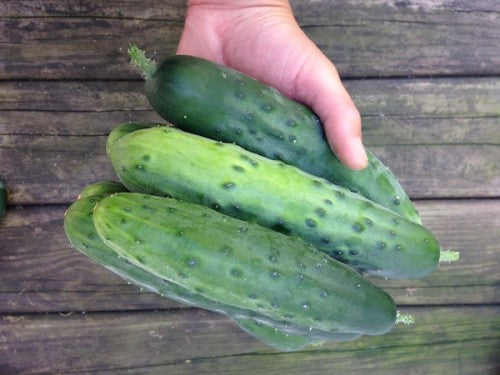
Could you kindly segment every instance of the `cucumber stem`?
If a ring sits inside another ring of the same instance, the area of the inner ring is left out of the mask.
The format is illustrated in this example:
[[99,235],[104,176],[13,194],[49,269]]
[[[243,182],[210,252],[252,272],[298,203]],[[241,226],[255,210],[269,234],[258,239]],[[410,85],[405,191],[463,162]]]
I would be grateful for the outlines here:
[[149,79],[153,75],[156,70],[156,63],[152,60],[146,57],[145,52],[141,50],[135,45],[131,44],[128,50],[128,53],[131,59],[131,63],[141,72],[145,79]]
[[446,250],[442,250],[440,253],[439,263],[446,262],[451,262],[458,261],[460,257],[460,253],[458,251]]
[[409,325],[414,324],[415,320],[413,316],[407,313],[403,313],[398,310],[397,313],[395,324],[400,324]]

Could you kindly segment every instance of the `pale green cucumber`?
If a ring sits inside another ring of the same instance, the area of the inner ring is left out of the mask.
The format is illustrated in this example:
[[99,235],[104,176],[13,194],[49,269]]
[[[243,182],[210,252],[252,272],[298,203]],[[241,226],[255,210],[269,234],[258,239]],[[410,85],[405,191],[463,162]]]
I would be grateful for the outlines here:
[[396,315],[395,305],[391,297],[352,269],[320,252],[300,239],[287,236],[256,224],[235,219],[206,207],[173,199],[135,193],[119,193],[102,199],[97,205],[93,214],[96,230],[105,243],[131,262],[159,277],[179,285],[210,300],[246,310],[250,310],[275,320],[285,320],[294,326],[335,333],[344,332],[372,335],[383,334],[393,327]]
[[165,119],[181,129],[217,140],[240,145],[244,148],[272,159],[277,159],[296,166],[305,171],[360,193],[411,220],[420,223],[420,218],[416,209],[392,172],[367,149],[368,167],[360,171],[353,171],[342,164],[332,151],[325,137],[323,125],[315,114],[307,107],[284,96],[276,90],[232,69],[197,57],[177,55],[166,58],[157,65],[145,57],[144,53],[132,45],[129,52],[133,62],[144,75],[146,96],[154,109]]
[[408,220],[362,196],[279,161],[271,160],[243,149],[236,145],[221,143],[173,128],[157,126],[152,128],[138,130],[124,136],[111,147],[109,155],[119,179],[129,190],[157,195],[164,195],[212,207],[228,215],[245,220],[254,221],[262,225],[293,236],[298,236],[313,244],[317,249],[363,272],[388,278],[416,278],[425,276],[434,270],[438,263],[440,247],[434,236],[424,227]]
[[[341,333],[332,334],[310,330],[296,328],[285,322],[274,321],[251,311],[245,311],[234,307],[215,303],[195,293],[188,292],[185,288],[153,275],[134,265],[116,253],[102,241],[96,232],[92,217],[93,207],[106,195],[96,195],[94,196],[87,196],[76,201],[70,206],[65,215],[64,228],[70,243],[78,250],[104,267],[133,284],[168,298],[197,307],[224,314],[230,317],[243,329],[251,334],[257,339],[274,348],[283,351],[298,350],[310,343],[320,340],[343,341],[352,340],[360,336],[359,334]],[[114,183],[107,187],[105,182],[98,185],[93,184],[95,192],[99,192],[100,187],[105,194],[114,188]]]
[[[130,133],[136,130],[147,128],[154,126],[155,125],[151,123],[137,122],[129,122],[127,123],[123,123],[118,125],[113,128],[109,135],[107,139],[106,146],[106,152],[109,156],[111,146],[125,135]],[[164,127],[168,124],[163,124]]]

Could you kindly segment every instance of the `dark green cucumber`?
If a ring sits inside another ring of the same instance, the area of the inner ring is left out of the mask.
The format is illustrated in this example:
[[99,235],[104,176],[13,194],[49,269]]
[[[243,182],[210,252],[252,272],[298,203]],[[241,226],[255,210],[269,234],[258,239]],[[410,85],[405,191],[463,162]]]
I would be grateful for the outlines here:
[[320,252],[300,239],[287,236],[256,224],[224,215],[207,207],[173,199],[135,193],[118,193],[101,200],[94,210],[93,216],[96,230],[105,243],[129,261],[159,277],[172,282],[213,301],[247,310],[255,311],[274,320],[288,320],[290,325],[334,333],[345,332],[372,335],[382,334],[390,330],[395,322],[396,312],[393,300],[387,293],[350,268]]
[[[153,275],[122,258],[102,241],[96,232],[92,217],[93,208],[106,195],[96,195],[94,196],[87,196],[76,201],[70,206],[65,215],[64,228],[70,243],[78,250],[104,267],[133,284],[174,300],[201,308],[225,314],[235,320],[240,327],[271,347],[281,350],[297,350],[312,342],[320,340],[318,339],[340,341],[352,340],[360,336],[359,334],[341,333],[332,334],[310,330],[296,328],[285,322],[271,320],[252,311],[247,311],[233,307],[215,303],[195,293],[188,292],[185,288]],[[107,193],[113,186],[103,189],[102,192]],[[96,187],[94,191],[98,192],[98,187],[104,187],[104,183]]]
[[436,268],[439,258],[439,244],[431,233],[424,227],[408,220],[360,195],[311,175],[295,167],[251,153],[236,145],[218,142],[173,128],[157,126],[152,128],[139,130],[126,135],[110,149],[110,158],[121,181],[131,191],[170,196],[195,203],[213,207],[228,215],[255,222],[293,236],[299,236],[311,243],[319,250],[361,271],[388,278],[417,278],[427,275]]
[[133,45],[128,52],[144,74],[146,95],[154,109],[165,119],[181,129],[217,140],[237,144],[253,152],[294,165],[307,172],[325,179],[359,193],[415,222],[420,223],[420,218],[416,209],[394,175],[383,163],[367,150],[369,166],[361,171],[353,171],[344,166],[331,150],[325,138],[323,128],[317,116],[307,107],[282,95],[274,89],[236,71],[209,61],[195,57],[178,55],[167,58],[157,65],[145,58],[144,54]]
[[6,211],[7,199],[7,191],[2,181],[0,181],[0,217],[1,219],[4,215]]

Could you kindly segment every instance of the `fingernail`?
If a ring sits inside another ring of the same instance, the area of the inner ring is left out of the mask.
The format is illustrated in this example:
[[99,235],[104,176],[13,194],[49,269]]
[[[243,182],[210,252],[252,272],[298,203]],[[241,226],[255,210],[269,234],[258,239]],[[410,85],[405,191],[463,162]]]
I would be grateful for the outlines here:
[[352,165],[352,168],[358,170],[364,169],[367,165],[368,161],[366,152],[362,142],[360,138],[358,138],[353,141],[351,161]]

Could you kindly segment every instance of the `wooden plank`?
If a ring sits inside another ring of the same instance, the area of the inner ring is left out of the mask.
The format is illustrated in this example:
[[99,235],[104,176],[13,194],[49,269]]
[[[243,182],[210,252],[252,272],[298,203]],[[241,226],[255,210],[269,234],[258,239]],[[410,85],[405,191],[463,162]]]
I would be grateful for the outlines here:
[[[137,111],[152,110],[144,94],[143,82],[134,81],[7,81],[0,83],[0,111],[33,111],[44,112],[48,111],[65,112],[87,112],[120,111],[133,110]],[[71,123],[66,125],[71,128]]]
[[431,198],[471,197],[499,197],[500,181],[498,161],[500,157],[500,147],[490,145],[458,145],[454,146],[430,145],[416,146],[372,147],[371,149],[395,174],[412,199]]
[[[386,1],[378,0],[360,1],[296,0],[291,2],[297,19],[302,28],[336,65],[343,77],[365,77],[449,74],[458,75],[492,75],[500,73],[500,53],[497,47],[500,40],[498,2],[491,0],[469,2],[457,1]],[[159,56],[174,54],[183,25],[185,2],[180,0],[159,3],[149,0],[144,2],[128,1],[118,7],[106,2],[84,1],[21,1],[7,0],[0,3],[0,29],[4,30],[0,35],[0,79],[98,79],[137,78],[136,74],[129,69],[125,50],[131,41]]]
[[[0,173],[10,192],[9,204],[56,203],[70,203],[81,189],[89,183],[101,180],[117,179],[110,162],[105,153],[106,136],[87,137],[41,136],[3,136],[0,146]],[[498,170],[498,160],[500,160],[500,147],[488,145],[479,146],[457,145],[444,147],[440,145],[412,146],[391,146],[370,148],[396,175],[405,189],[412,198],[481,197],[494,197],[500,195],[500,180]]]
[[[469,75],[498,74],[500,67],[500,52],[497,47],[500,40],[500,32],[494,25],[499,23],[499,2],[491,1],[466,2],[440,0],[436,1],[422,0],[413,1],[361,0],[330,2],[326,0],[321,2],[304,2],[297,0],[294,4],[298,20],[305,32],[334,63],[343,77],[367,77],[421,75],[446,75],[450,74]],[[493,27],[497,30],[486,30]]]
[[500,338],[498,306],[479,307],[417,308],[410,310],[416,320],[415,325],[398,327],[384,336],[367,337],[344,343],[327,343],[318,347],[311,347],[296,353],[279,353],[264,346],[239,329],[228,319],[216,314],[194,310],[158,312],[140,312],[135,314],[111,313],[103,314],[37,315],[3,316],[0,322],[0,361],[4,373],[92,373],[211,374],[318,374],[333,373],[408,374],[413,373],[482,374],[493,373],[499,367],[498,348]]
[[[108,18],[117,18],[158,19],[183,21],[185,14],[185,0],[172,0],[159,4],[153,0],[130,0],[118,7],[113,2],[97,2],[90,0],[71,0],[63,2],[56,0],[45,0],[41,2],[29,0],[4,0],[0,6],[0,10],[3,17],[8,18],[35,17],[52,17],[99,16]],[[489,0],[478,0],[466,3],[457,1],[437,0],[430,1],[422,0],[404,2],[381,0],[343,0],[332,3],[327,0],[290,0],[294,13],[299,21],[315,19],[322,23],[334,20],[338,17],[345,17],[351,19],[359,19],[368,13],[377,10],[389,13],[400,13],[400,17],[405,16],[408,20],[413,13],[438,17],[443,13],[460,12],[469,14],[472,18],[476,13],[482,13],[499,11],[500,7],[497,2]]]
[[9,192],[9,204],[52,203],[68,202],[72,201],[83,187],[92,182],[110,179],[116,179],[114,172],[104,150],[106,137],[73,137],[45,136],[19,137],[3,136],[0,157],[2,164],[0,168],[0,174]]
[[67,206],[33,206],[24,208],[13,208],[9,210],[0,225],[1,250],[0,255],[0,312],[36,312],[44,311],[48,312],[98,310],[107,311],[114,310],[166,308],[179,305],[167,299],[161,298],[151,293],[141,293],[138,287],[128,285],[120,277],[116,276],[71,247],[64,233],[63,218]]
[[103,1],[82,0],[78,1],[72,0],[63,2],[56,0],[33,1],[31,0],[3,0],[0,6],[0,13],[3,17],[8,18],[39,17],[96,17],[111,18],[134,19],[154,19],[182,21],[185,17],[186,3],[184,0],[171,0],[159,3],[153,0],[128,0],[118,7],[115,2]]
[[128,110],[118,110],[88,111],[52,111],[30,110],[0,111],[0,138],[7,135],[26,136],[107,136],[113,127],[121,123],[133,121],[138,121],[166,123],[161,117],[151,110],[132,109]]
[[[404,145],[448,143],[477,143],[500,144],[500,136],[496,128],[500,122],[500,78],[493,78],[412,79],[348,80],[345,84],[362,115],[366,144],[371,145],[400,144]],[[9,81],[0,83],[0,134],[53,134],[92,135],[108,132],[113,125],[125,120],[152,119],[151,108],[145,96],[142,82],[128,81],[62,81]],[[70,120],[75,116],[74,122]]]
[[350,80],[345,82],[346,86],[363,117],[363,134],[367,144],[371,146],[393,144],[401,145],[452,144],[500,144],[500,134],[498,130],[500,123],[500,81],[496,78],[463,78],[445,79],[431,78],[427,79]]
[[140,77],[130,66],[127,51],[128,46],[133,42],[149,52],[152,58],[159,52],[163,56],[174,54],[182,31],[182,21],[105,18],[97,15],[80,17],[28,17],[0,18],[0,29],[5,30],[0,36],[0,54],[4,57],[0,63],[0,79],[136,79]]
[[[128,285],[119,278],[70,247],[63,230],[63,217],[66,206],[34,206],[15,209],[11,207],[0,226],[0,305],[0,313],[54,312],[63,311],[99,311],[178,308],[184,306],[139,290],[137,287]],[[500,238],[496,229],[500,226],[500,200],[482,200],[434,201],[417,201],[425,224],[436,236],[443,248],[459,250],[461,254],[461,261],[451,264],[443,264],[430,276],[416,280],[387,280],[372,278],[373,282],[387,290],[394,298],[398,305],[489,304],[500,302],[500,291],[498,287],[500,272],[497,265],[500,261]]]
[[[500,122],[500,80],[495,78],[468,79],[370,80],[349,81],[348,86],[363,115],[365,142],[395,173],[412,198],[449,197],[494,197],[500,195],[500,186],[498,168],[500,135],[497,129]],[[105,137],[116,124],[127,120],[162,121],[152,111],[143,93],[142,82],[119,82],[2,82],[0,90],[0,175],[11,189],[10,204],[43,203],[69,203],[83,186],[98,179],[114,178],[114,174],[104,152]]]

